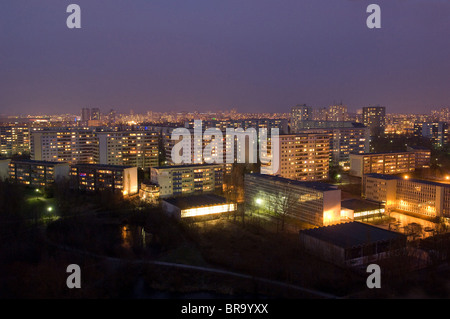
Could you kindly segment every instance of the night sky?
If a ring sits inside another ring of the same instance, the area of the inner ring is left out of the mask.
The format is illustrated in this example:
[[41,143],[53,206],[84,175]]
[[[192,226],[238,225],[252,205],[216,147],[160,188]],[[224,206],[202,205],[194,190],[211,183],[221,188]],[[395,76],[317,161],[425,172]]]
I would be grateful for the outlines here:
[[[236,109],[241,112],[288,112],[291,106],[306,103],[316,108],[343,101],[352,112],[364,106],[380,104],[386,106],[388,113],[412,112],[423,113],[450,105],[450,1],[444,0],[145,0],[0,0],[0,114],[79,113],[82,107],[97,107],[105,111],[114,108],[119,112],[176,111]],[[381,29],[368,29],[366,8],[371,2],[381,6]],[[74,2],[81,7],[81,29],[68,29],[66,7]]]

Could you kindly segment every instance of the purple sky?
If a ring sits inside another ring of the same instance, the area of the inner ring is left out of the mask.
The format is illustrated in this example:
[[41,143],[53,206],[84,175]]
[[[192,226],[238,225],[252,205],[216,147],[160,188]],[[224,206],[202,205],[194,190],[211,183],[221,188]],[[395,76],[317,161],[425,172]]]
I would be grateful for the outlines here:
[[[212,110],[236,108],[242,112],[288,112],[291,106],[306,103],[314,107],[323,107],[342,100],[351,111],[373,104],[385,105],[388,112],[405,112],[428,113],[431,109],[449,106],[450,78],[450,1],[443,0],[155,0],[1,0],[0,8],[0,114],[79,113],[82,107],[97,107],[105,111],[113,108],[120,112],[169,111]],[[382,29],[366,28],[366,8],[371,3],[379,4],[382,11]],[[66,8],[71,2],[80,5],[82,29],[71,30],[66,27]]]

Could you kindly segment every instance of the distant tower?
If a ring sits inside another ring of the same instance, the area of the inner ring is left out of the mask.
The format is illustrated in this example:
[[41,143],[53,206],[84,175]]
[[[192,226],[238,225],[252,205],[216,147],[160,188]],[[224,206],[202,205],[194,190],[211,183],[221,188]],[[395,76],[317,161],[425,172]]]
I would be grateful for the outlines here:
[[115,123],[116,119],[116,111],[112,109],[111,109],[108,114],[108,124],[110,124],[110,125]]
[[368,107],[363,107],[363,112],[362,116],[363,120],[363,124],[369,128],[371,136],[378,136],[384,134],[385,126],[385,107],[379,106],[370,106]]
[[291,113],[290,117],[291,125],[291,132],[296,132],[301,121],[312,120],[312,107],[308,106],[305,104],[301,105],[298,105],[291,108]]
[[81,119],[82,122],[86,122],[90,120],[91,119],[90,110],[89,108],[82,108]]
[[102,119],[100,117],[100,112],[99,108],[92,108],[91,111],[91,120],[98,120]]
[[328,111],[328,120],[331,121],[346,121],[348,117],[347,110],[347,106],[342,104],[336,105],[330,105]]

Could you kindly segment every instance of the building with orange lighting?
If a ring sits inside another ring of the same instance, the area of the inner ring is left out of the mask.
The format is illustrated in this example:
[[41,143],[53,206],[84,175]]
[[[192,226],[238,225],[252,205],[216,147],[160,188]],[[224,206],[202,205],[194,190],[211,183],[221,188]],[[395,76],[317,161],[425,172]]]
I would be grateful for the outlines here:
[[431,181],[405,178],[397,176],[377,174],[369,174],[364,176],[364,195],[366,199],[376,201],[384,204],[386,211],[393,210],[402,211],[424,217],[441,217],[450,218],[450,185]]
[[213,194],[199,194],[201,195],[196,195],[184,197],[175,197],[164,199],[162,201],[162,207],[165,212],[176,219],[218,215],[235,211],[237,207],[236,203],[231,202],[220,196]]
[[72,188],[77,190],[90,192],[103,191],[108,190],[121,193],[125,196],[137,194],[139,190],[138,187],[138,180],[137,167],[112,165],[90,164],[76,164],[71,165],[70,174],[70,179]]
[[38,187],[38,188],[51,186],[55,182],[69,177],[69,170],[70,168],[68,163],[42,161],[24,160],[11,160],[9,164],[9,179],[14,182],[32,187]]
[[339,223],[341,219],[341,190],[336,186],[319,182],[303,182],[271,175],[257,174],[246,174],[244,182],[245,201],[246,209],[252,210],[264,214],[274,215],[276,216],[281,214],[305,223],[315,226],[320,226]]
[[410,149],[409,151],[403,152],[370,153],[358,154],[350,154],[350,174],[354,176],[361,177],[366,174],[370,174],[374,173],[381,174],[399,174],[412,172],[419,168],[425,168],[430,166],[431,151],[424,149]]

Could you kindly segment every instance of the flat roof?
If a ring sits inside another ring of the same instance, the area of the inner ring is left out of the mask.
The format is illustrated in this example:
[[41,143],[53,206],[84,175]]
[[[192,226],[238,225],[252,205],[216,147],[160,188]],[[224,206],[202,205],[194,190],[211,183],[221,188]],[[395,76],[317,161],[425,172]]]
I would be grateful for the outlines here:
[[342,200],[341,203],[341,208],[345,208],[353,210],[358,212],[359,211],[363,211],[380,209],[381,208],[380,203],[372,201],[361,199],[356,198],[354,199],[350,199]]
[[349,222],[333,225],[300,231],[300,235],[304,234],[343,248],[349,248],[361,246],[372,243],[382,241],[387,241],[405,238],[402,234],[391,231],[367,224],[359,222]]
[[78,164],[73,164],[70,166],[75,167],[87,167],[91,168],[108,169],[123,169],[132,168],[133,166],[116,165],[104,164],[96,164],[80,163],[76,163]]
[[274,181],[291,184],[291,185],[295,185],[307,188],[310,188],[318,190],[325,191],[338,190],[338,187],[330,184],[321,182],[313,181],[302,181],[294,180],[286,178],[280,176],[263,174],[257,173],[248,173],[250,174],[245,174],[247,175]]
[[205,167],[216,166],[220,166],[225,165],[220,163],[215,164],[211,163],[212,164],[195,164],[177,165],[164,166],[150,167],[153,169],[171,169],[175,168],[175,169],[179,168],[183,168],[200,167]]
[[378,178],[376,179],[393,180],[402,180],[412,182],[436,186],[446,187],[450,187],[450,184],[442,183],[428,180],[412,179],[405,179],[395,175],[390,175],[382,174],[373,173],[369,174],[366,174],[366,176],[371,177]]
[[16,159],[18,160],[13,159],[12,158],[11,163],[20,164],[40,165],[70,165],[66,162],[62,162],[46,161],[35,160],[31,160],[23,159],[25,160]]
[[163,200],[181,209],[181,210],[200,207],[226,204],[228,202],[226,198],[213,194],[203,194],[199,195],[195,195],[178,197],[165,198]]

